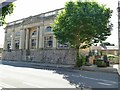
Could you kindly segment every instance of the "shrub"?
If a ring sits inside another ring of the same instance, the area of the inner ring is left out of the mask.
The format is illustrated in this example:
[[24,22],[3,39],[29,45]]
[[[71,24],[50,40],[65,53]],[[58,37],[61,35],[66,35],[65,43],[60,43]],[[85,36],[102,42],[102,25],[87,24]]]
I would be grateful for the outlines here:
[[78,67],[82,66],[81,63],[81,62],[80,58],[77,58],[76,65]]
[[82,67],[81,66],[85,65],[86,61],[86,57],[82,55],[80,56],[81,57],[77,56],[76,66],[78,67]]
[[105,62],[102,60],[97,60],[96,63],[97,66],[100,67],[106,67],[107,66]]
[[82,55],[81,58],[82,65],[85,65],[86,61],[86,57]]

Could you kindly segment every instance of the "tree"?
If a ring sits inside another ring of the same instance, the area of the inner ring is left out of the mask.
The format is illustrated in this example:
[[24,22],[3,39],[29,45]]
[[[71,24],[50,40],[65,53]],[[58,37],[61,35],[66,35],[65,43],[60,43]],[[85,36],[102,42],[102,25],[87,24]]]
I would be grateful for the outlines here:
[[6,24],[6,23],[5,19],[7,15],[12,14],[14,9],[14,5],[15,4],[11,3],[5,6],[0,9],[0,23],[1,21],[0,26]]
[[99,45],[103,47],[106,46],[115,46],[115,45],[108,42],[103,42]]
[[73,46],[77,51],[77,60],[80,56],[79,53],[79,49],[88,47],[92,45],[94,43],[96,43],[104,41],[108,38],[106,37],[111,35],[112,25],[109,19],[110,19],[112,15],[112,10],[111,12],[110,8],[106,8],[105,5],[100,5],[96,2],[85,2],[75,1],[77,2],[69,1],[71,2],[67,2],[64,8],[57,16],[54,22],[52,27],[55,35],[58,40],[58,42],[63,43],[69,42],[72,48]]

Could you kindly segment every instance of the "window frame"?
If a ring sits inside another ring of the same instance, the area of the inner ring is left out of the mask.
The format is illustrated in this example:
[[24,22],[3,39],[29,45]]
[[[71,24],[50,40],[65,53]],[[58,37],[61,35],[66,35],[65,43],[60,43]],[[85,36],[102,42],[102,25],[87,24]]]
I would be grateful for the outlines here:
[[57,47],[58,45],[58,48],[69,48],[69,43],[63,43],[65,44],[58,43]]
[[20,45],[20,40],[15,40],[15,49],[19,49]]
[[46,29],[47,32],[51,32],[52,31],[52,27],[51,26],[47,26]]
[[45,36],[44,39],[44,48],[53,48],[53,36]]
[[15,36],[20,36],[20,32],[16,32]]
[[36,47],[36,40],[37,39],[33,38],[31,40],[31,49],[35,49]]
[[38,35],[37,34],[37,32],[38,31],[34,30],[31,35],[34,36]]

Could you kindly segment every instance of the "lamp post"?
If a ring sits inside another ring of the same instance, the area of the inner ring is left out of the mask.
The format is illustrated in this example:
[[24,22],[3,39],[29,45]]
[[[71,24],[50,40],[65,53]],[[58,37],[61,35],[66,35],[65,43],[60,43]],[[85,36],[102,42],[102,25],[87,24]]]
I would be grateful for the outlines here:
[[120,0],[118,0],[118,9],[117,7],[118,13],[118,53],[119,65],[118,67],[119,71],[119,75],[120,73]]

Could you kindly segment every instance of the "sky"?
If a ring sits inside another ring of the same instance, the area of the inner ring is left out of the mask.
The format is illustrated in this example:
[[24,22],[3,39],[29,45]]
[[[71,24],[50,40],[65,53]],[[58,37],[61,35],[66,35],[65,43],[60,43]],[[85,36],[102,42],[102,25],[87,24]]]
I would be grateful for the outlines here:
[[[13,14],[10,15],[6,17],[6,21],[9,22],[10,22],[24,18],[35,15],[46,12],[57,9],[65,7],[64,6],[66,1],[70,1],[71,0],[18,0],[14,2],[15,4],[15,6]],[[112,11],[113,9],[113,16],[112,14],[111,22],[112,22],[114,26],[112,31],[112,35],[107,38],[109,39],[105,40],[113,44],[118,45],[118,31],[117,26],[118,28],[117,24],[118,20],[117,15],[117,10],[118,0],[93,0],[96,1],[101,4],[106,4],[106,7],[109,7]],[[4,44],[4,30],[3,28],[5,27],[0,27],[0,46]],[[76,1],[77,0],[73,0],[71,1]]]

